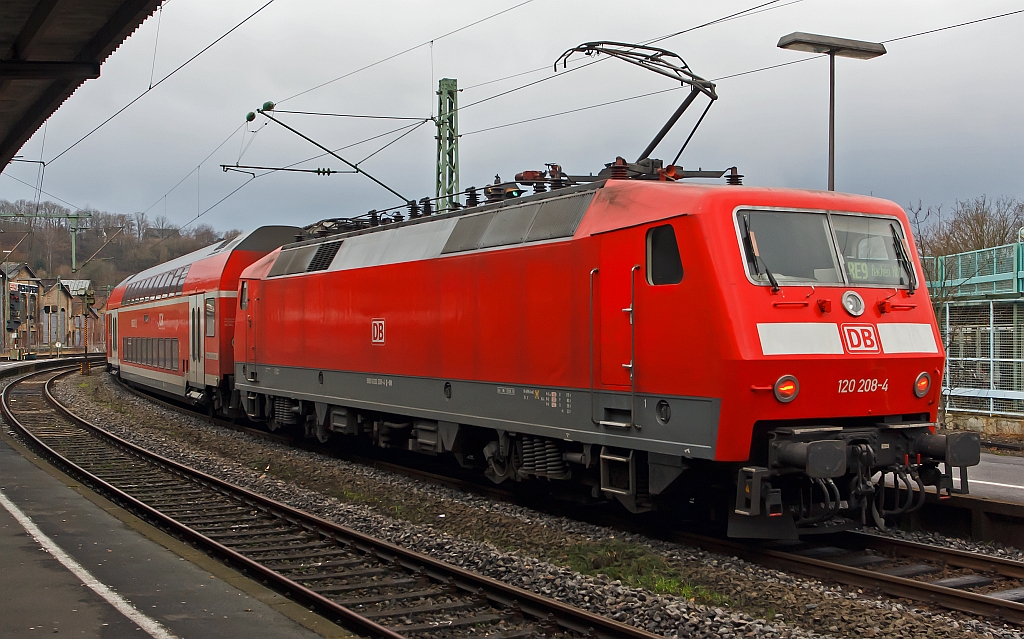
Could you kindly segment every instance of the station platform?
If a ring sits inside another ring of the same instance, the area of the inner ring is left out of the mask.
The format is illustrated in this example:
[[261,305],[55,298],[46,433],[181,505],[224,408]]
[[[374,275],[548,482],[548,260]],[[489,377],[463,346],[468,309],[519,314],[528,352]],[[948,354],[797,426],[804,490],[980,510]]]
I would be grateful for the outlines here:
[[[968,480],[970,495],[1018,503],[1024,503],[1024,457],[982,453],[980,465],[968,469]],[[953,483],[959,488],[959,480]]]
[[355,637],[349,632],[142,521],[49,466],[5,434],[0,434],[0,619],[0,637],[15,638],[57,634],[76,637],[182,639],[213,637],[257,639],[302,639]]

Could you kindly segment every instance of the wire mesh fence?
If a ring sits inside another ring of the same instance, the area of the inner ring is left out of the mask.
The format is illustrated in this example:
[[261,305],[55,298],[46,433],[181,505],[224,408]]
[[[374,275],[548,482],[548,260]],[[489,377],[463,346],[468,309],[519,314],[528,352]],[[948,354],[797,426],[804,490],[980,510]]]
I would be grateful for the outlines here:
[[993,300],[946,301],[936,304],[936,313],[947,354],[943,384],[944,406],[947,412],[964,412],[997,416],[1024,417],[1024,304],[1024,299]]

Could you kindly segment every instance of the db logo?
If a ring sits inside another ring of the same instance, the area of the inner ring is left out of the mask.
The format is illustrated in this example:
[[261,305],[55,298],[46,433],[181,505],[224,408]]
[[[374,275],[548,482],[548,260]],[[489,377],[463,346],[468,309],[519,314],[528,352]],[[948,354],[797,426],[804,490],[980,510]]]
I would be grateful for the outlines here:
[[841,331],[846,348],[849,353],[881,353],[880,343],[874,325],[870,324],[842,324]]
[[385,344],[385,319],[372,319],[371,344]]

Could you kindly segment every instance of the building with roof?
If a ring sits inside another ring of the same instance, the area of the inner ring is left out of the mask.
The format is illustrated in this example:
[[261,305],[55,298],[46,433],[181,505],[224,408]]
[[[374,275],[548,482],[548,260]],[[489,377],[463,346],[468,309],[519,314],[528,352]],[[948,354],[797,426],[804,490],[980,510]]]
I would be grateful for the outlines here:
[[43,294],[40,301],[42,330],[40,336],[40,345],[54,346],[58,343],[65,345],[69,344],[70,333],[68,329],[69,325],[69,318],[73,316],[75,299],[73,294],[65,282],[58,279],[42,279]]

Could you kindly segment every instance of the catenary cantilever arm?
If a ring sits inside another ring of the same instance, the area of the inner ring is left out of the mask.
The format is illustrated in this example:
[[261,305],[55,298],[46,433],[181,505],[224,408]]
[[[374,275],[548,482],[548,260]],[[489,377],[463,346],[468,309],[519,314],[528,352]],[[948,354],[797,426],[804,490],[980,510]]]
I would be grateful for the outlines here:
[[355,164],[350,162],[333,151],[272,116],[269,112],[271,108],[265,109],[256,109],[259,113],[321,149],[339,160],[353,169],[356,173],[360,173],[401,199],[405,202],[409,201],[407,198],[368,173]]

